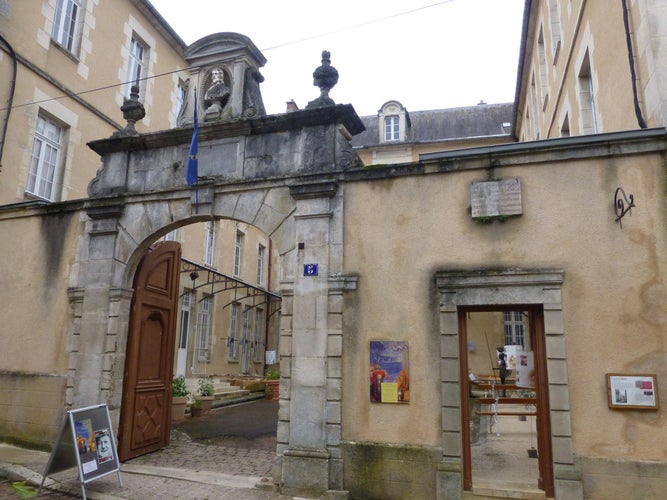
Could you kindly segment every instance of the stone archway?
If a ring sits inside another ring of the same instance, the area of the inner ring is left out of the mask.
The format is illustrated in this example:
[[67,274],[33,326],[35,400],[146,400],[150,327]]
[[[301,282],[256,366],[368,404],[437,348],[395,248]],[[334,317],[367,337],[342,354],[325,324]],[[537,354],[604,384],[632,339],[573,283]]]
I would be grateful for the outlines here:
[[[79,245],[77,266],[73,269],[71,294],[76,313],[71,338],[68,403],[75,406],[106,402],[117,427],[123,387],[125,356],[133,277],[141,258],[153,242],[176,227],[222,217],[254,225],[270,236],[281,257],[280,288],[283,300],[281,311],[281,413],[288,416],[280,420],[278,430],[278,474],[274,479],[287,492],[318,495],[328,490],[342,490],[341,419],[342,292],[356,288],[356,278],[343,274],[343,184],[336,181],[336,173],[356,164],[356,156],[349,144],[350,131],[360,130],[361,125],[351,106],[333,106],[280,117],[260,117],[243,123],[233,122],[200,127],[200,148],[208,148],[210,163],[206,168],[215,171],[215,158],[221,157],[222,166],[234,164],[233,174],[223,168],[220,175],[206,179],[195,188],[186,186],[183,171],[191,129],[97,141],[90,146],[103,157],[103,166],[89,188],[91,199],[86,202],[85,229]],[[317,272],[305,271],[305,265],[316,264]]]

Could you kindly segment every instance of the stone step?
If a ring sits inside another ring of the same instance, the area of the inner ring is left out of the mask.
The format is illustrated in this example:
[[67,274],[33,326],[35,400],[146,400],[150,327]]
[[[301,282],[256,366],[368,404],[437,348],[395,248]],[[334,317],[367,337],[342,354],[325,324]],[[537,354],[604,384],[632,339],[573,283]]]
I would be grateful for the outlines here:
[[515,487],[504,485],[483,485],[478,486],[473,486],[473,492],[464,492],[463,500],[486,500],[509,499],[532,500],[548,500],[543,491],[536,488],[524,487]]

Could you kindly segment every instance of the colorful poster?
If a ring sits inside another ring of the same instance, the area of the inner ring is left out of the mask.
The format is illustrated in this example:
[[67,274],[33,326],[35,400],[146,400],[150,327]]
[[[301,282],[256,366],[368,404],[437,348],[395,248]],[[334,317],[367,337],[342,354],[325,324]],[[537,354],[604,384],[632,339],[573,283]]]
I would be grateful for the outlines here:
[[95,443],[93,439],[92,423],[90,419],[83,419],[75,422],[75,427],[77,447],[78,451],[81,456],[95,451]]
[[370,341],[370,401],[374,403],[406,403],[410,401],[409,373],[409,349],[407,341]]

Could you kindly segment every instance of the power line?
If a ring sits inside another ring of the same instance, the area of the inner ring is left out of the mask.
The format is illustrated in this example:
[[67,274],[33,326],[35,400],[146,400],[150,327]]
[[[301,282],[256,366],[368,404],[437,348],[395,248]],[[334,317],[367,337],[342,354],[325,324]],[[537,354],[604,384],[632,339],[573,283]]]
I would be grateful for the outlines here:
[[[298,44],[304,42],[355,29],[382,22],[387,20],[409,15],[413,13],[445,4],[453,2],[455,0],[444,0],[436,3],[427,5],[406,11],[393,14],[361,23],[303,38],[265,48],[260,50],[264,52],[279,48]],[[20,108],[73,97],[111,89],[131,84],[167,76],[185,71],[186,70],[181,69],[150,76],[147,76],[131,82],[122,82],[73,93],[65,94],[51,98],[28,102],[21,104],[13,105],[12,108]],[[4,106],[0,111],[7,110]]]
[[452,2],[455,0],[445,0],[436,3],[420,7],[406,11],[390,15],[358,24],[345,27],[335,30],[288,42],[270,47],[265,49],[260,49],[263,51],[268,51],[273,49],[296,44],[307,41],[343,32],[381,22],[391,19],[411,14],[416,12]]

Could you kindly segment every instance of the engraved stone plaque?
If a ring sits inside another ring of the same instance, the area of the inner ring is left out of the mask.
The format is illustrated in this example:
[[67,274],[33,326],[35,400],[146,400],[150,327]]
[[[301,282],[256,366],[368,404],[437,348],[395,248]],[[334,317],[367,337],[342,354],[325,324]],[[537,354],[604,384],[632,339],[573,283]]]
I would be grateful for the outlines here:
[[470,188],[470,198],[472,218],[517,215],[522,214],[521,184],[519,178],[513,178],[504,180],[479,182],[472,182]]
[[[241,161],[239,153],[240,145],[237,139],[233,141],[219,141],[199,144],[198,159],[198,175],[201,177],[211,177],[222,176],[228,178],[240,177],[241,165]],[[188,150],[185,150],[186,163],[187,159]]]

